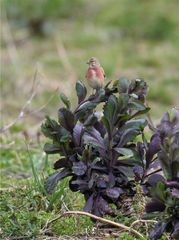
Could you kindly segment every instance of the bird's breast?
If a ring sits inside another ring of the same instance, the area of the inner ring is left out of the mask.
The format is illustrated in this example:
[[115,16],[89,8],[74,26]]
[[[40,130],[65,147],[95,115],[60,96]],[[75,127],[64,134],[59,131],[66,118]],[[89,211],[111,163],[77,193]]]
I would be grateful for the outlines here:
[[90,86],[93,88],[98,89],[96,88],[101,88],[104,84],[104,75],[102,71],[101,72],[101,68],[89,68],[87,72],[86,77]]

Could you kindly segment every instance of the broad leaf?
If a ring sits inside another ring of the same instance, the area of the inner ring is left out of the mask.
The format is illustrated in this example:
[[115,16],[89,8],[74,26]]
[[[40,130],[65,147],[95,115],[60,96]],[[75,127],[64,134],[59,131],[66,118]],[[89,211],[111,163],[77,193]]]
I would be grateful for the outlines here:
[[75,119],[73,113],[69,110],[65,108],[61,108],[60,110],[59,108],[58,114],[58,118],[60,125],[69,131],[72,132],[75,124]]
[[106,155],[105,154],[105,148],[104,141],[100,133],[93,127],[88,127],[85,132],[83,136],[83,140],[85,144],[90,144],[95,147],[97,147],[102,156]]
[[65,94],[64,93],[60,93],[60,97],[61,99],[68,109],[70,109],[71,105],[70,101],[69,100]]
[[74,128],[73,131],[73,140],[75,144],[75,146],[80,146],[82,136],[83,132],[83,130],[82,132],[83,126],[82,125],[77,123]]
[[87,91],[85,85],[84,86],[83,82],[79,81],[77,81],[76,86],[76,90],[78,98],[78,103],[81,103],[85,98],[87,94]]
[[49,194],[51,194],[54,190],[58,182],[62,179],[66,177],[71,175],[71,171],[68,169],[64,169],[62,170],[54,173],[49,176],[46,181],[46,189]]
[[46,143],[44,146],[44,151],[48,154],[52,154],[59,153],[61,149],[60,146],[58,146],[54,144],[52,144]]
[[140,111],[142,111],[146,110],[146,109],[145,105],[140,101],[138,100],[133,100],[129,102],[128,105],[129,109]]
[[67,160],[69,159],[64,158],[60,158],[59,160],[54,163],[54,169],[64,168],[65,167],[69,167],[71,165],[69,161]]
[[94,194],[92,194],[88,199],[84,207],[84,211],[87,212],[91,213],[93,208],[94,200]]
[[124,193],[123,189],[122,189],[118,187],[116,187],[112,188],[106,189],[106,194],[109,198],[113,200],[117,200],[118,199],[120,195]]
[[120,139],[118,146],[121,147],[125,146],[127,143],[133,141],[140,132],[139,131],[139,130],[131,128],[132,129],[128,129],[124,131]]
[[178,239],[179,239],[179,221],[176,221],[175,226],[174,224],[174,229],[171,236],[173,237],[171,238]]
[[151,138],[148,149],[146,153],[146,167],[148,168],[152,160],[154,155],[158,152],[159,152],[159,151],[161,147],[161,140],[160,136],[158,132],[156,132]]
[[133,119],[135,120],[130,120],[125,123],[125,125],[120,129],[125,129],[132,128],[140,130],[143,130],[146,125],[147,125],[147,121],[144,119]]
[[75,111],[75,117],[81,121],[83,122],[84,121],[90,116],[88,115],[92,115],[91,114],[97,105],[98,104],[90,101],[85,101],[87,102],[82,103],[79,108]]
[[152,200],[146,204],[146,208],[145,206],[146,213],[157,212],[163,212],[165,210],[165,206],[164,203],[156,199],[154,199]]
[[87,166],[81,161],[77,162],[74,162],[72,168],[74,174],[75,172],[75,175],[80,176],[84,175],[87,169]]
[[116,121],[117,115],[116,116],[118,107],[118,101],[115,95],[111,95],[106,103],[104,107],[103,114],[104,114],[103,119],[102,119],[105,126],[107,130],[109,135],[113,134],[112,133],[112,131],[111,133],[113,126],[114,128],[114,122]]
[[167,223],[163,222],[160,222],[156,224],[154,228],[150,231],[149,235],[150,239],[155,240],[159,239],[161,237],[167,226]]
[[172,196],[178,198],[179,200],[179,189],[175,188],[173,188],[171,194]]
[[127,79],[120,79],[117,85],[117,88],[119,93],[127,93],[129,85],[129,83]]

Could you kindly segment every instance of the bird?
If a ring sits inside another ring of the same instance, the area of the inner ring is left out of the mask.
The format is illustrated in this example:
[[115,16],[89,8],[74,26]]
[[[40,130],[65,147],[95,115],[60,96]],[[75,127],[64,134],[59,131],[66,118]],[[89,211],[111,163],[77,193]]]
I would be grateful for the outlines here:
[[99,90],[99,89],[103,88],[105,81],[105,74],[104,70],[101,66],[100,63],[97,58],[93,57],[91,57],[87,63],[89,66],[86,73],[86,78],[88,83],[90,87],[96,90],[96,94]]

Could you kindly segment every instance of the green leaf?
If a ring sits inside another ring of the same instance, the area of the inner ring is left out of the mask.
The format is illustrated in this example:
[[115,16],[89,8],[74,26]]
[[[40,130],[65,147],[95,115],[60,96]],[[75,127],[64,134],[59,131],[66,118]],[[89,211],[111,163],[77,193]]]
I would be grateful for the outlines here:
[[85,111],[83,112],[94,109],[96,107],[97,103],[94,103],[90,101],[88,101],[80,105],[80,107],[79,107],[77,112],[81,111]]
[[78,103],[81,103],[85,98],[87,94],[87,91],[85,85],[82,83],[84,82],[78,81],[76,83],[76,90],[78,98]]
[[133,156],[133,151],[131,149],[127,148],[114,148],[115,151],[125,156],[130,156],[128,155]]
[[81,121],[82,121],[82,122],[86,120],[93,111],[93,109],[95,109],[97,105],[97,103],[94,103],[90,101],[86,101],[88,102],[84,102],[83,105],[82,103],[76,112],[75,113],[75,117]]
[[124,146],[129,142],[133,141],[140,132],[139,130],[131,128],[132,129],[126,129],[123,133],[122,135],[119,143],[118,146],[122,147]]
[[111,95],[108,100],[104,107],[104,114],[105,118],[109,120],[109,121],[113,119],[117,109],[117,99],[115,95]]
[[118,85],[117,86],[119,94],[120,93],[127,93],[129,85],[129,83],[127,79],[120,79]]
[[84,125],[85,127],[92,126],[96,123],[98,119],[96,115],[95,117],[95,114],[91,114],[86,120],[84,123]]
[[133,158],[133,154],[134,155],[132,150],[127,148],[114,148],[115,151],[123,155],[123,156],[118,157],[118,160],[122,160],[131,158],[132,156]]
[[69,100],[65,94],[64,93],[60,93],[60,97],[63,102],[68,109],[70,109],[71,105],[70,101]]
[[61,128],[59,124],[54,120],[50,118],[47,115],[46,120],[41,126],[41,129],[44,135],[49,138],[55,140],[57,140],[58,136],[57,138],[58,132],[59,132]]
[[128,108],[134,110],[142,111],[146,109],[145,105],[140,101],[138,100],[133,100],[133,101],[128,103]]
[[138,111],[129,118],[131,119],[140,115],[142,115],[148,112],[150,109],[151,108],[147,107],[143,110]]
[[147,124],[147,123],[146,119],[133,119],[135,120],[130,120],[126,122],[124,126],[123,125],[122,129],[127,129],[132,128],[140,130],[143,130],[144,128]]
[[155,194],[157,198],[158,199],[163,202],[165,203],[165,202],[167,198],[166,188],[164,183],[160,181],[160,182],[157,183],[155,190]]
[[105,126],[108,131],[108,134],[111,134],[112,128],[114,125],[114,123],[117,117],[118,101],[117,97],[115,95],[111,95],[106,103],[104,107],[103,114],[104,114],[103,118],[103,122]]
[[44,145],[44,149],[43,150],[48,154],[53,154],[61,152],[60,151],[60,147],[56,145],[47,143]]

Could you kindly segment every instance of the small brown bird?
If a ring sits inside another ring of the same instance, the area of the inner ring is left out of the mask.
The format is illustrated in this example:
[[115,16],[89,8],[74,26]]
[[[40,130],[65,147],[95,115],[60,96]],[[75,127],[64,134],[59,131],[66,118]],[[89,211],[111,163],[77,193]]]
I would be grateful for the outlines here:
[[104,70],[100,65],[99,61],[94,57],[92,57],[87,63],[89,66],[86,73],[86,78],[90,86],[91,87],[97,91],[104,86],[105,80],[104,82],[105,78],[105,74]]

